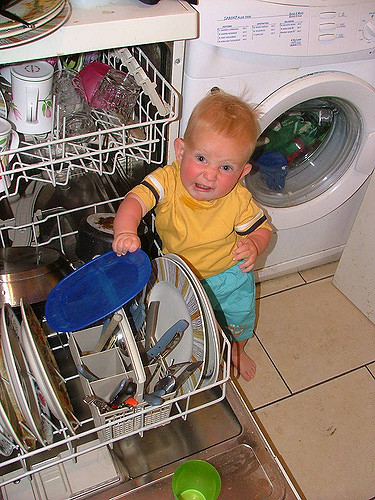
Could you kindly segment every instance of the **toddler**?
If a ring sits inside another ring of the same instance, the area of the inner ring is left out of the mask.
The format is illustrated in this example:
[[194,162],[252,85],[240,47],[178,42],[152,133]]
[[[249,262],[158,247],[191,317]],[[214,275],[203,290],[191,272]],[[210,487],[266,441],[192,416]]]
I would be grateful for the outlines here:
[[174,143],[176,160],[172,164],[156,169],[126,195],[117,212],[114,222],[114,234],[113,249],[118,255],[134,251],[140,247],[137,229],[142,217],[154,208],[156,229],[162,241],[164,253],[173,253],[181,256],[199,278],[208,295],[219,323],[232,342],[232,362],[243,378],[248,381],[255,376],[256,365],[244,350],[247,340],[252,337],[255,318],[255,286],[253,268],[256,259],[266,248],[270,239],[271,229],[262,210],[255,204],[250,193],[240,180],[251,171],[249,159],[254,149],[258,134],[258,123],[253,109],[242,99],[219,90],[211,92],[196,105],[189,120],[183,139],[178,137]]

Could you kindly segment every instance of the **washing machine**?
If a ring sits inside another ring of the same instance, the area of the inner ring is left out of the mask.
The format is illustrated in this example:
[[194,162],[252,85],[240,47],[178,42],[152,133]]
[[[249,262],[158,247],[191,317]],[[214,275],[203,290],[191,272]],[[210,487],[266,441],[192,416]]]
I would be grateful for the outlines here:
[[199,38],[186,42],[180,132],[182,136],[191,112],[196,103],[215,86],[244,98],[256,108],[262,132],[251,160],[253,168],[244,181],[256,201],[264,208],[274,229],[268,249],[258,260],[255,270],[259,281],[330,262],[339,258],[343,250],[375,164],[375,1],[332,0],[222,0],[200,0],[198,5],[200,28]]

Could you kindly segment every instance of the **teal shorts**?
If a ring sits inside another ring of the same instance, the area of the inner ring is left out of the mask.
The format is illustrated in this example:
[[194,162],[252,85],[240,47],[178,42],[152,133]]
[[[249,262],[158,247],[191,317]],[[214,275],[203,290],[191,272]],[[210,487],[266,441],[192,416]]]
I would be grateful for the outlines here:
[[255,282],[253,270],[247,273],[242,273],[238,263],[227,270],[201,281],[202,285],[208,296],[215,313],[216,318],[221,327],[231,341],[237,341],[249,339],[253,336],[253,332],[255,320]]

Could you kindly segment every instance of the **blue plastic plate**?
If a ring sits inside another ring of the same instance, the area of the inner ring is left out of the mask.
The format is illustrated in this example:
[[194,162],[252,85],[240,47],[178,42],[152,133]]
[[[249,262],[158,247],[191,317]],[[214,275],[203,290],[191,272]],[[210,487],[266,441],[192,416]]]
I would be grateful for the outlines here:
[[113,250],[93,259],[68,275],[52,289],[46,301],[45,312],[46,319],[50,327],[56,331],[65,332],[78,330],[96,322],[114,312],[135,297],[143,288],[148,281],[151,273],[151,263],[145,252],[140,249],[122,256],[117,256]]

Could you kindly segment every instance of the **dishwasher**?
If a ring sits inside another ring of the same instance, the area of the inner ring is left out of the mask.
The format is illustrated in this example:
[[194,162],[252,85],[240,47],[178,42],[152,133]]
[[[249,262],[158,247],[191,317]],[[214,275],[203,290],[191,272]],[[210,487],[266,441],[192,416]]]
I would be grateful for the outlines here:
[[[61,419],[47,409],[42,416],[50,437],[43,443],[27,449],[14,428],[0,435],[1,499],[135,498],[173,499],[171,484],[173,472],[185,460],[200,459],[210,462],[220,473],[222,486],[219,498],[300,499],[293,484],[230,378],[230,345],[224,334],[216,326],[214,346],[208,342],[200,357],[206,367],[208,352],[214,348],[214,376],[208,375],[192,386],[166,397],[160,407],[147,404],[106,413],[83,401],[102,381],[89,381],[76,370],[86,351],[91,349],[88,339],[96,339],[103,327],[103,322],[78,331],[64,333],[53,331],[45,320],[43,301],[31,305],[32,315],[52,355],[48,368],[59,374],[59,385],[65,387],[71,407],[71,418],[67,419],[64,407]],[[21,137],[4,177],[8,179],[1,194],[0,247],[5,248],[14,244],[38,249],[53,248],[64,256],[74,270],[84,264],[76,253],[80,224],[85,218],[97,214],[114,214],[127,191],[153,169],[169,161],[170,145],[177,135],[185,39],[197,37],[197,13],[187,2],[174,0],[163,0],[151,10],[133,0],[125,0],[121,6],[107,6],[89,11],[74,8],[68,24],[46,38],[1,52],[0,64],[10,64],[26,60],[98,51],[102,61],[117,70],[141,73],[142,79],[141,90],[130,121],[125,124],[113,114],[92,110],[96,131],[68,138],[59,130],[40,138]],[[136,327],[134,311],[141,310],[144,290],[122,309],[128,358],[118,359],[115,349],[104,350],[96,369],[114,369],[110,375],[120,377],[125,370],[141,383],[136,361],[147,327],[143,318]],[[142,246],[153,262],[153,274],[174,256],[163,256],[151,217],[145,219]],[[0,420],[4,432],[4,399],[1,399]],[[2,371],[0,389],[10,383]],[[93,23],[103,35],[99,41],[93,32]],[[80,38],[76,38],[77,25],[81,27]],[[17,305],[15,315],[23,318]]]

